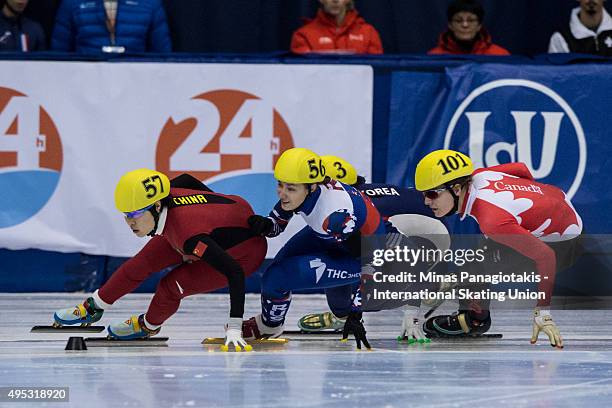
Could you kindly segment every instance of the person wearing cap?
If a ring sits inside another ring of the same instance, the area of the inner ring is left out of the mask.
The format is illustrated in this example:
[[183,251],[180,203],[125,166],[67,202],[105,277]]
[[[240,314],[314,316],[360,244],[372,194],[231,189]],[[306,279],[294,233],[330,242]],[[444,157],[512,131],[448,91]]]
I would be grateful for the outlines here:
[[178,310],[182,298],[195,294],[210,292],[229,285],[230,311],[225,330],[225,345],[221,347],[226,351],[231,342],[238,352],[244,347],[247,352],[251,348],[243,339],[241,331],[245,297],[245,278],[257,270],[265,258],[267,243],[265,239],[251,233],[247,218],[254,214],[251,206],[240,196],[215,193],[189,174],[181,175],[170,181],[164,173],[148,169],[140,169],[124,173],[115,188],[115,205],[124,215],[126,223],[136,237],[152,237],[139,253],[120,266],[104,284],[82,303],[75,307],[59,310],[54,315],[55,325],[88,325],[100,320],[104,311],[108,309],[120,298],[136,289],[146,278],[165,268],[176,266],[161,279],[146,313],[132,316],[126,320],[110,324],[107,329],[111,338],[122,340],[146,338],[158,334],[162,324]]
[[483,25],[484,9],[481,4],[474,0],[455,0],[449,6],[447,10],[447,30],[440,34],[437,46],[427,53],[433,55],[448,54],[499,55],[497,56],[510,55],[509,51],[502,47],[493,43],[490,35]]
[[[468,215],[476,220],[482,233],[489,239],[490,249],[497,247],[502,260],[508,252],[515,252],[532,261],[539,277],[538,290],[546,296],[539,299],[533,314],[533,329],[531,343],[535,344],[541,331],[547,335],[552,347],[563,348],[563,340],[550,312],[550,307],[556,272],[572,264],[576,246],[583,227],[581,218],[564,192],[555,186],[537,182],[524,163],[510,163],[474,170],[471,159],[462,153],[451,150],[438,150],[428,154],[418,162],[415,173],[415,187],[423,193],[425,204],[430,207],[437,218],[457,213],[463,221]],[[469,309],[460,303],[460,310],[453,315],[435,316],[425,322],[424,329],[429,335],[460,336],[485,333],[491,325],[490,313],[477,302],[471,302]]]
[[[277,237],[285,228],[294,215],[298,215],[308,224],[290,239],[277,254],[262,276],[261,299],[261,313],[244,322],[243,331],[245,338],[279,337],[284,329],[285,318],[291,303],[291,291],[296,289],[331,288],[359,284],[361,273],[361,237],[385,233],[388,226],[370,200],[353,187],[329,178],[322,160],[315,152],[304,148],[292,148],[282,153],[275,166],[274,176],[278,183],[277,192],[279,200],[267,217],[256,215],[249,217],[249,223],[254,233],[266,237]],[[343,340],[347,339],[349,331],[354,334],[359,349],[362,341],[369,350],[360,305],[360,297],[357,291],[353,297],[353,304],[344,324]]]

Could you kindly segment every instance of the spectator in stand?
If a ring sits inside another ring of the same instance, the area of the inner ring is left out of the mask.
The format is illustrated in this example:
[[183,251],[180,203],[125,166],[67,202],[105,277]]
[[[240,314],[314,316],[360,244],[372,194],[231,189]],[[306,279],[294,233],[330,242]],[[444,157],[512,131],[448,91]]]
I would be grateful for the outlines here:
[[447,10],[448,30],[440,34],[437,46],[429,51],[428,54],[464,54],[487,55],[510,55],[509,51],[500,46],[492,43],[491,36],[482,24],[484,16],[484,9],[481,4],[474,0],[456,0],[451,3]]
[[319,0],[321,6],[315,18],[293,33],[291,44],[291,51],[298,54],[311,53],[366,54],[383,54],[382,44],[378,33],[374,27],[366,22],[355,10],[353,0]]
[[21,51],[23,52],[45,50],[46,46],[46,41],[44,31],[39,23],[23,16],[23,13],[28,4],[29,0],[0,0],[1,9],[0,10],[0,51]]
[[88,53],[111,52],[171,52],[171,44],[166,15],[160,0],[63,0],[57,13],[55,26],[50,47],[57,51]]
[[603,6],[604,0],[578,0],[580,6],[572,10],[569,25],[558,31],[553,34],[550,40],[549,49],[549,53],[580,53],[607,56],[612,56],[612,20],[610,16]]

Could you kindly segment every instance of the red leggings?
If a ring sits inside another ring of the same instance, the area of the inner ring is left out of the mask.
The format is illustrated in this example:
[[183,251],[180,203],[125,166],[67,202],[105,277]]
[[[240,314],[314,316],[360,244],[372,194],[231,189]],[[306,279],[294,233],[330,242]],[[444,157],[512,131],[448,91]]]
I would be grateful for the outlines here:
[[[118,299],[137,288],[141,283],[154,273],[173,265],[178,265],[160,281],[146,314],[147,321],[155,325],[160,325],[177,311],[182,298],[195,294],[209,292],[226,287],[228,283],[226,277],[204,261],[184,262],[182,257],[162,236],[154,236],[140,252],[123,264],[115,271],[107,282],[99,289],[98,294],[105,303],[112,304]],[[253,237],[231,248],[227,251],[242,267],[246,278],[258,269],[265,257],[267,249],[266,239],[262,237]]]

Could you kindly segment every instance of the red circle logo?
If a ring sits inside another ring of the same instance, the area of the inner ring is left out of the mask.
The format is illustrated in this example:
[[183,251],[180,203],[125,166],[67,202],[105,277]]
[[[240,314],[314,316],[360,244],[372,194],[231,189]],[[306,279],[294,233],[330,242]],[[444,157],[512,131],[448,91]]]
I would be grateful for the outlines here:
[[184,117],[179,118],[171,117],[166,121],[159,138],[156,151],[156,168],[172,178],[182,173],[187,172],[204,181],[226,173],[241,172],[272,172],[277,159],[283,151],[294,146],[291,131],[279,112],[268,102],[255,95],[243,91],[226,89],[206,92],[193,97],[190,104],[192,111],[183,113]]
[[0,228],[17,225],[29,219],[42,209],[49,200],[58,185],[63,163],[62,145],[57,127],[45,109],[25,94],[12,89],[0,87],[0,183],[3,193],[0,197]]

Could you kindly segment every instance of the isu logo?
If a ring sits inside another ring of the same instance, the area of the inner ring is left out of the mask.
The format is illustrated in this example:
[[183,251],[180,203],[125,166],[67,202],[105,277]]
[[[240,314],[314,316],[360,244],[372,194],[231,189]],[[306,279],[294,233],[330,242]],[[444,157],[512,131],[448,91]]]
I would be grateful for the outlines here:
[[536,179],[543,182],[558,185],[572,198],[579,188],[585,171],[587,156],[585,136],[582,126],[577,116],[567,102],[553,90],[537,82],[515,79],[503,79],[487,83],[473,90],[462,102],[455,112],[446,131],[444,147],[468,152],[476,167],[487,167],[507,162],[521,161],[526,164]]
[[249,173],[271,173],[278,158],[283,151],[293,146],[293,139],[289,128],[280,114],[269,102],[251,94],[237,90],[217,90],[200,94],[192,98],[179,112],[168,119],[163,128],[159,137],[156,154],[156,168],[172,178],[184,172],[189,172],[201,180],[211,182],[233,175]]
[[61,140],[56,127],[46,110],[34,100],[21,92],[11,89],[0,87],[0,184],[3,188],[3,193],[0,199],[0,229],[20,224],[30,218],[43,208],[57,187],[61,173],[63,157]]

